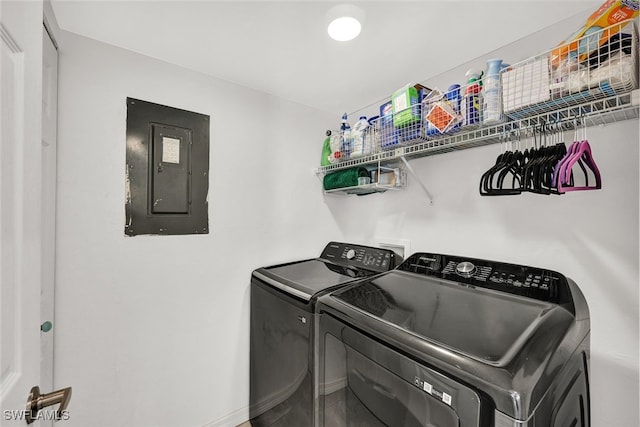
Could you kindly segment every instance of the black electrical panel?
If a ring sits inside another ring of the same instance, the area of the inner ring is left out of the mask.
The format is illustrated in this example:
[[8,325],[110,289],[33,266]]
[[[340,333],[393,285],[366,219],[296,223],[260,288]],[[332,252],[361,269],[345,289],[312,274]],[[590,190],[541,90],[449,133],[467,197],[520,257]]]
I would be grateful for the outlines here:
[[209,143],[210,116],[127,97],[126,184],[127,188],[125,230],[125,235],[158,234],[172,235],[185,234],[208,234],[208,219]]

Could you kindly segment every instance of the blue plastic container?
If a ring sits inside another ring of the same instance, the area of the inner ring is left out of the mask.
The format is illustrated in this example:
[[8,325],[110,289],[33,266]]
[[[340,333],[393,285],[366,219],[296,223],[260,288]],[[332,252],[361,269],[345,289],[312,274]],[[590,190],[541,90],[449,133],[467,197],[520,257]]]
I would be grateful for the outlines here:
[[393,120],[393,115],[392,102],[390,101],[380,106],[380,133],[381,149],[388,149],[393,148],[399,144],[399,132],[394,125]]

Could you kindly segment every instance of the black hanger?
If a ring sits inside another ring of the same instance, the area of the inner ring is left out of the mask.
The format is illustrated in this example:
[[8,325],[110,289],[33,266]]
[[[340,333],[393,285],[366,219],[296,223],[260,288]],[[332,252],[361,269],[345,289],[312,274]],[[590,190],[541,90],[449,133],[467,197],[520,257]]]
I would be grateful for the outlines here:
[[[480,180],[479,191],[482,196],[514,195],[521,193],[521,176],[522,154],[520,151],[509,151],[507,150],[498,156],[494,165],[482,175]],[[509,188],[505,188],[505,181],[509,175],[511,176]],[[512,139],[514,134],[509,134],[504,139]]]
[[542,175],[542,186],[548,190],[550,194],[565,194],[558,191],[557,185],[553,186],[553,179],[555,167],[561,159],[563,159],[567,152],[567,148],[563,140],[564,138],[564,129],[562,124],[552,125],[551,130],[554,134],[559,136],[558,141],[550,149],[550,156],[543,166]]

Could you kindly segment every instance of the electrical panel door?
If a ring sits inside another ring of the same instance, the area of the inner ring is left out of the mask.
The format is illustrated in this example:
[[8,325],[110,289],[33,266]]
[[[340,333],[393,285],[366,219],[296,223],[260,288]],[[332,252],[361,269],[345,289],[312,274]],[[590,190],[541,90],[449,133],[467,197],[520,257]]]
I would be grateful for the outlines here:
[[142,234],[208,234],[209,123],[209,116],[127,97],[127,158],[126,181],[127,190],[125,234],[132,236]]

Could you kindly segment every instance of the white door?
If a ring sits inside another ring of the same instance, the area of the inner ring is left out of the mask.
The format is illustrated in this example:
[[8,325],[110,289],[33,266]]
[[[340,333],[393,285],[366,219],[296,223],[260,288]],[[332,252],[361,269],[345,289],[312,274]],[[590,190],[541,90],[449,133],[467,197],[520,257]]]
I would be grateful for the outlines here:
[[[42,28],[43,16],[42,3],[37,1],[0,1],[0,410],[0,426],[23,426],[27,417],[26,402],[32,387],[41,384],[41,309],[41,292],[47,289],[43,284],[43,275],[48,274],[51,236],[47,237],[42,229],[51,223],[44,216],[49,202],[42,182],[51,171],[44,172],[51,155],[46,153],[42,122],[43,98],[43,41]],[[42,425],[39,419],[49,418],[44,410],[43,417],[37,411],[35,425]],[[43,394],[52,391],[43,389]]]

